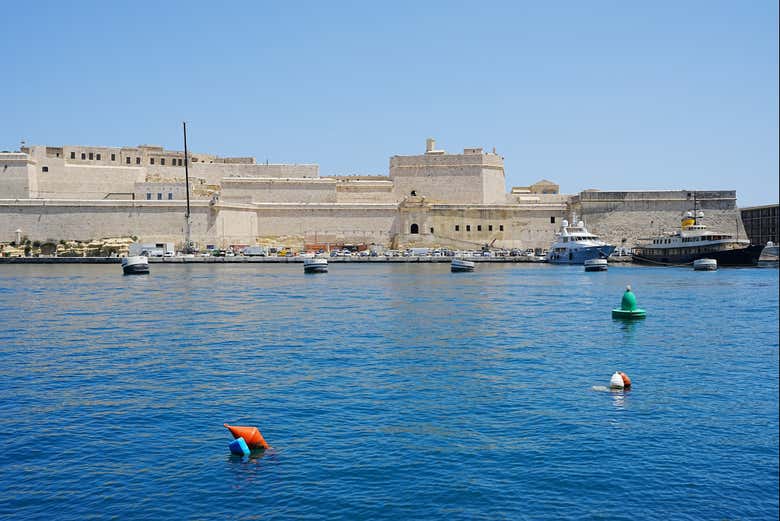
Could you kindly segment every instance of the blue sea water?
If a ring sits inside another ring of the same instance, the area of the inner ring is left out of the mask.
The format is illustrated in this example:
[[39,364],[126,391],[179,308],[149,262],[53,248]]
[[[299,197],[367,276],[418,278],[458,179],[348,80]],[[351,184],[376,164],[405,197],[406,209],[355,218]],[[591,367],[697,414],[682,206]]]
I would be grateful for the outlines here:
[[[612,267],[607,273],[584,273],[581,267],[481,264],[473,274],[450,274],[447,265],[333,265],[327,275],[303,275],[300,265],[152,265],[151,276],[122,277],[118,266],[0,266],[0,517],[6,519],[599,519],[778,519],[778,271],[774,269],[725,269],[707,273],[675,268]],[[224,423],[258,426],[273,449],[247,458],[230,456]],[[648,318],[631,324],[610,318],[629,282]],[[616,369],[626,371],[635,383],[629,392],[599,391]]]

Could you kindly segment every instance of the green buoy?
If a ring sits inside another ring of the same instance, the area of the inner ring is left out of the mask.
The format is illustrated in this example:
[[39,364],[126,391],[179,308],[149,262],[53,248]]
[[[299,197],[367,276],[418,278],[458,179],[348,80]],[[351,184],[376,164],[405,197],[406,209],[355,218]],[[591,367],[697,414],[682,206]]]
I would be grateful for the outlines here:
[[636,296],[632,293],[630,285],[628,285],[621,301],[621,308],[612,310],[612,318],[629,319],[642,319],[646,317],[646,311],[637,307]]

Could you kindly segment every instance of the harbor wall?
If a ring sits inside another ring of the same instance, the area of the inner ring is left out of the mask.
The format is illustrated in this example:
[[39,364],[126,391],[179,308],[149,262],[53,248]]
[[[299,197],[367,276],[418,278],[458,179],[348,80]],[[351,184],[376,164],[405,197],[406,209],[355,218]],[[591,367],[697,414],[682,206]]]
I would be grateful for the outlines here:
[[572,198],[571,209],[578,219],[582,219],[591,232],[600,236],[606,241],[619,246],[632,247],[642,238],[679,230],[681,218],[684,213],[694,209],[694,197],[698,208],[704,212],[704,219],[700,222],[712,230],[747,238],[736,203],[736,190],[708,191],[678,190],[676,191],[586,191]]
[[[15,230],[20,229],[22,235],[33,241],[58,240],[64,239],[86,241],[109,237],[129,237],[136,236],[143,242],[172,242],[178,244],[183,243],[185,206],[184,202],[168,201],[118,201],[114,200],[96,201],[34,200],[17,201],[0,200],[0,241],[7,242],[16,240]],[[214,240],[218,229],[216,215],[207,204],[192,205],[191,220],[191,231],[193,240],[203,243]]]

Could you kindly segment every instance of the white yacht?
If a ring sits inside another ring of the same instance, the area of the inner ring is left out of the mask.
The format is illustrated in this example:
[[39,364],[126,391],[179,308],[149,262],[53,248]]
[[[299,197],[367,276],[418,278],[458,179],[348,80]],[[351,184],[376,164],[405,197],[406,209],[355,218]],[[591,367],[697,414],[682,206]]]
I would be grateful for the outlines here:
[[141,255],[135,255],[122,258],[121,263],[124,275],[137,274],[148,274],[149,270],[148,257]]
[[606,259],[615,250],[615,246],[606,243],[597,236],[589,232],[581,220],[575,225],[570,226],[568,220],[563,220],[560,232],[556,233],[556,238],[546,257],[547,262],[559,264],[584,264],[586,260],[597,259]]
[[451,272],[473,272],[475,268],[475,262],[466,260],[461,258],[453,258],[451,262]]
[[768,241],[766,245],[763,249],[759,258],[758,265],[764,267],[778,267],[778,246],[772,241]]
[[328,259],[321,257],[312,257],[310,258],[305,258],[303,262],[304,272],[307,273],[327,273],[328,269]]

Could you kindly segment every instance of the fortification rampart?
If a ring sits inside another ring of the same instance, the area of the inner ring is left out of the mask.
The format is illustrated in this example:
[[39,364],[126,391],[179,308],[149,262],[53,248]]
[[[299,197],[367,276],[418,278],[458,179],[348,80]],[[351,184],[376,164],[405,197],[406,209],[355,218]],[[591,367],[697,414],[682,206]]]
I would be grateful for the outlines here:
[[702,222],[714,230],[745,237],[745,232],[736,204],[736,191],[703,191],[681,190],[683,191],[591,192],[583,192],[574,198],[571,205],[571,210],[586,223],[590,230],[610,242],[619,246],[634,246],[639,239],[667,232],[679,230],[681,217],[685,212],[694,208],[694,199],[697,208],[703,211],[705,216]]
[[[172,201],[117,201],[113,200],[99,201],[36,200],[16,201],[0,200],[0,241],[6,242],[15,240],[15,230],[20,229],[22,235],[32,240],[59,240],[63,239],[86,241],[108,237],[125,237],[136,236],[143,241],[158,241],[182,243],[184,235],[184,203]],[[218,231],[216,213],[206,202],[192,205],[191,218],[191,231],[193,239],[203,243],[214,240]]]
[[319,178],[315,179],[295,178],[223,178],[221,200],[226,202],[233,201],[238,201],[256,203],[335,203],[337,181],[333,179]]

